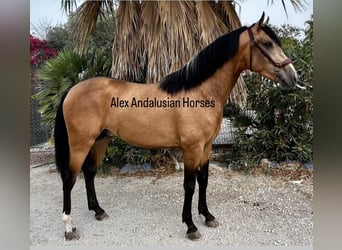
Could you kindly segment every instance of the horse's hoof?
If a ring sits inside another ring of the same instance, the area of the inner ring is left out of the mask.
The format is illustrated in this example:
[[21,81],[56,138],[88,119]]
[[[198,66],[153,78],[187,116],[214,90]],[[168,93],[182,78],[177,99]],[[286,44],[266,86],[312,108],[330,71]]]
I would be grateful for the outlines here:
[[219,226],[219,222],[215,219],[214,220],[208,221],[205,222],[206,226],[210,227],[215,228]]
[[96,220],[101,221],[108,218],[109,216],[104,212],[105,213],[95,215]]
[[187,237],[191,240],[199,240],[201,237],[201,235],[199,231],[197,229],[195,232],[187,233]]
[[76,229],[77,228],[73,227],[71,232],[65,232],[65,239],[68,240],[78,240],[80,237],[78,233],[77,234]]

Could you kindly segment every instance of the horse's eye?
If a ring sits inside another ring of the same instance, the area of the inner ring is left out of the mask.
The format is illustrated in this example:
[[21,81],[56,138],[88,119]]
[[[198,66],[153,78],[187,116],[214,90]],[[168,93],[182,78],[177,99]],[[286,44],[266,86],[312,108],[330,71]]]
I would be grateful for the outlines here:
[[263,45],[267,48],[271,48],[273,46],[272,42],[268,41],[264,42],[263,41]]

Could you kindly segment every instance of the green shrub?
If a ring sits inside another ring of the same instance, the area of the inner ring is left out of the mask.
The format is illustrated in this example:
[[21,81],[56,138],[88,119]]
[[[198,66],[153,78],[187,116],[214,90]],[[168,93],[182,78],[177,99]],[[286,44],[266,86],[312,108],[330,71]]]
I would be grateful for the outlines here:
[[148,149],[142,148],[129,144],[117,137],[113,137],[111,140],[110,145],[107,150],[104,161],[104,165],[109,165],[122,166],[127,163],[134,164],[136,165],[148,162],[152,164],[152,166],[157,167],[162,166],[166,164],[170,161],[169,157],[170,155],[168,149]]
[[37,70],[36,76],[40,82],[38,86],[38,92],[32,96],[38,101],[40,106],[39,111],[42,116],[42,123],[50,127],[54,127],[54,121],[57,108],[60,102],[61,96],[73,86],[82,80],[99,75],[103,75],[108,76],[111,64],[111,58],[105,55],[101,49],[90,49],[83,55],[78,54],[69,49],[63,49],[55,58],[45,61],[41,68]]
[[312,120],[313,116],[312,90],[308,89],[307,90],[295,89],[285,91],[262,81],[259,77],[255,77],[246,81],[249,90],[248,95],[248,107],[249,111],[242,111],[234,119],[235,125],[237,129],[235,133],[235,140],[227,160],[231,160],[242,166],[249,166],[257,164],[263,157],[277,162],[293,160],[303,162],[312,161],[313,155],[312,149],[313,137],[313,124]]

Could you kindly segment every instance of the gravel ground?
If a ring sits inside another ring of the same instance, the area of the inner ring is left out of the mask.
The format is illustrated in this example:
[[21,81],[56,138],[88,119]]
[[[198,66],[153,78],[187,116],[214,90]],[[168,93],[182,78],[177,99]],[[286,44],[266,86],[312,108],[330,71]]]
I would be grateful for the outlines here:
[[64,226],[61,220],[62,204],[62,181],[56,172],[50,172],[48,167],[31,168],[30,173],[31,186],[30,209],[30,240],[31,246],[181,246],[274,246],[278,245],[289,246],[312,246],[313,240],[313,187],[312,178],[307,178],[299,182],[292,182],[279,177],[260,175],[248,175],[216,166],[211,164],[210,169],[209,185],[207,193],[209,210],[214,214],[220,224],[218,228],[209,228],[204,225],[204,218],[198,215],[197,208],[197,189],[194,196],[193,209],[193,219],[202,235],[201,239],[197,241],[190,241],[185,237],[186,225],[182,223],[181,218],[183,199],[183,174],[179,171],[159,178],[151,176],[135,176],[125,177],[121,176],[97,177],[96,182],[97,193],[100,204],[110,217],[104,221],[96,221],[93,212],[87,209],[86,193],[83,180],[80,176],[72,192],[72,217],[80,236],[78,240],[64,241]]

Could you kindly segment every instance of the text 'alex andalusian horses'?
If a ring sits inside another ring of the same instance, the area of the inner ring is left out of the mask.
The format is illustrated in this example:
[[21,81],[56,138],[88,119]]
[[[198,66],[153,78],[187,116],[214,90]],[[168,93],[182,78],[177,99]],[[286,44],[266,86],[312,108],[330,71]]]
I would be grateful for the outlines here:
[[94,181],[96,170],[103,158],[111,135],[115,135],[134,145],[150,148],[182,148],[184,158],[184,187],[185,193],[182,217],[187,226],[187,236],[191,239],[199,239],[201,235],[193,222],[191,208],[196,179],[199,185],[198,212],[205,217],[205,224],[209,227],[218,227],[218,222],[208,209],[206,199],[206,192],[208,181],[208,168],[212,142],[219,132],[225,103],[241,72],[248,69],[280,83],[281,87],[292,87],[296,85],[297,74],[291,62],[282,51],[280,40],[270,27],[263,23],[264,13],[260,20],[250,27],[243,27],[220,37],[205,48],[195,57],[179,70],[167,76],[158,84],[140,84],[101,77],[86,80],[73,87],[62,99],[57,112],[54,136],[55,140],[56,164],[61,175],[63,183],[63,218],[66,239],[73,239],[76,235],[71,216],[71,192],[80,171],[84,172],[89,209],[94,210],[96,219],[100,220],[108,216],[99,205],[96,195]]

